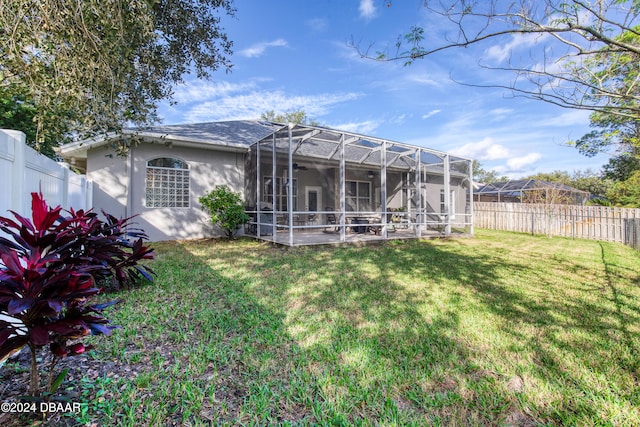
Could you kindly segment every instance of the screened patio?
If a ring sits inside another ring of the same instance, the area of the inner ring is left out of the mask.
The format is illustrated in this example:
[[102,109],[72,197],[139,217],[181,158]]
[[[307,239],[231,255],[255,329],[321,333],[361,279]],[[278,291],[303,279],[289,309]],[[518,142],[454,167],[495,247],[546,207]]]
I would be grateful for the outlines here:
[[245,233],[260,239],[291,246],[447,236],[473,234],[473,200],[471,160],[442,152],[392,141],[327,128],[290,124],[252,145],[245,166],[245,186],[246,210],[251,219],[245,228]]

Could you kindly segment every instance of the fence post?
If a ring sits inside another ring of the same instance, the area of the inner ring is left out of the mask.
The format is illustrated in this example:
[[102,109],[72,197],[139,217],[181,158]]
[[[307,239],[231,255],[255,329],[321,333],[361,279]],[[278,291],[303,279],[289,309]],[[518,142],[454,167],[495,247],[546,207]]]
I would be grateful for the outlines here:
[[62,167],[63,171],[62,197],[61,204],[62,208],[69,209],[69,194],[70,178],[69,174],[70,172],[68,164],[64,163],[57,163]]
[[[55,192],[62,195],[61,199],[54,202],[65,208],[69,208],[70,203],[74,203],[74,190],[70,188],[75,176],[68,165],[56,162],[38,153],[26,144],[26,138],[25,133],[15,130],[0,129],[0,143],[3,147],[0,151],[0,161],[2,165],[1,176],[5,181],[5,189],[0,200],[0,214],[4,214],[8,209],[25,216],[29,216],[30,208],[30,200],[29,193],[42,191],[46,196],[53,186],[55,186]],[[92,182],[82,176],[80,189],[81,195],[85,200],[79,203],[85,203],[84,210],[93,206]],[[59,180],[62,171],[62,184]]]
[[535,223],[534,210],[531,210],[531,235],[533,236],[535,235],[534,231]]
[[13,143],[14,151],[14,157],[12,165],[12,184],[9,190],[11,193],[11,210],[20,213],[21,215],[25,213],[24,204],[25,170],[26,162],[25,158],[26,136],[23,132],[12,130],[2,130],[9,135],[10,142]]
[[93,208],[93,182],[85,178],[84,179],[85,186],[84,184],[85,192],[85,210],[88,210]]

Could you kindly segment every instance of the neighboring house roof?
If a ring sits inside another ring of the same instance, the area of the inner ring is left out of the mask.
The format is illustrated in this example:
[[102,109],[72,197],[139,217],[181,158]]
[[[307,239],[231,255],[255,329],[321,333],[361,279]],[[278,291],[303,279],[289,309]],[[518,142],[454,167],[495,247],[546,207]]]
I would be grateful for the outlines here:
[[589,195],[589,193],[575,188],[559,182],[553,182],[531,179],[524,179],[522,180],[512,180],[489,184],[485,184],[475,191],[475,194],[481,195],[484,194],[499,194],[503,196],[514,197],[519,197],[522,192],[547,189],[579,194]]
[[[165,142],[178,145],[196,146],[201,145],[216,146],[224,149],[247,150],[250,145],[280,129],[283,125],[261,121],[240,120],[236,121],[227,121],[191,124],[153,126],[148,128],[124,129],[122,134],[126,136],[137,137]],[[64,157],[85,157],[88,149],[108,144],[112,140],[119,137],[115,134],[110,134],[103,137],[73,142],[60,147],[60,154]]]

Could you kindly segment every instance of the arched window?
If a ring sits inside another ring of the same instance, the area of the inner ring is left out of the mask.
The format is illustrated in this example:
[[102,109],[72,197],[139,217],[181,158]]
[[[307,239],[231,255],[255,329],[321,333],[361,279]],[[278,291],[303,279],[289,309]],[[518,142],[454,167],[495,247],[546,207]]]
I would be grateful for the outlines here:
[[189,165],[185,162],[179,159],[171,158],[157,158],[148,161],[146,171],[146,202],[145,204],[147,208],[163,207],[170,207],[189,208]]

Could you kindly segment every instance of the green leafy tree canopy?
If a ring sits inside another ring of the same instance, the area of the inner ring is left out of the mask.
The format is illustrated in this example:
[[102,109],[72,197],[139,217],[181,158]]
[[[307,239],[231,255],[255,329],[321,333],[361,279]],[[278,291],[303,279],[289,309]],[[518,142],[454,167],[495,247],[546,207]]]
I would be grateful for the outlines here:
[[572,173],[565,171],[558,170],[551,172],[543,173],[539,173],[522,178],[536,180],[561,183],[582,191],[586,191],[594,195],[605,196],[613,184],[612,180],[603,177],[601,173],[588,169],[582,171],[575,171]]
[[487,184],[498,182],[506,181],[509,179],[505,176],[499,176],[497,172],[490,170],[486,170],[479,161],[473,159],[472,165],[473,175],[473,179],[476,183]]
[[627,180],[633,172],[640,170],[640,159],[634,156],[627,154],[623,154],[618,156],[615,156],[609,159],[608,163],[603,166],[604,177],[617,182]]
[[273,110],[269,110],[261,114],[260,119],[272,122],[285,124],[289,123],[306,125],[315,126],[320,126],[320,123],[313,119],[309,118],[304,110],[294,110],[288,111],[281,113],[277,113]]
[[[0,112],[4,117],[3,126],[13,123],[29,136],[35,147],[54,146],[72,138],[81,138],[119,131],[125,126],[143,126],[157,121],[156,109],[159,101],[172,98],[174,84],[181,82],[184,75],[194,73],[200,78],[207,78],[219,67],[230,69],[231,42],[221,27],[220,12],[233,15],[232,0],[93,0],[71,1],[42,0],[38,1],[4,0],[0,9],[0,97],[5,104]],[[32,115],[30,128],[21,114]],[[5,106],[8,101],[17,103],[17,109]],[[16,111],[7,113],[12,108]]]
[[607,194],[607,198],[613,205],[622,207],[633,208],[640,208],[640,171],[636,169],[627,180],[615,183]]
[[[607,100],[608,108],[603,111],[596,111],[591,114],[590,119],[592,130],[574,142],[579,151],[588,156],[592,156],[600,152],[614,151],[620,155],[629,155],[639,157],[640,151],[640,52],[630,52],[614,56],[602,51],[586,59],[583,64],[589,71],[589,77],[593,86],[597,85],[602,81],[608,81],[610,86],[615,86],[618,96],[610,95]],[[628,31],[615,39],[640,48],[640,26],[636,26],[635,32]],[[587,99],[595,99],[601,95],[592,89],[584,95]]]

